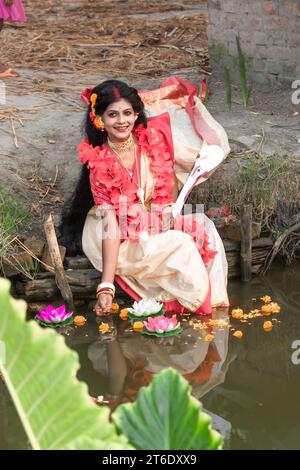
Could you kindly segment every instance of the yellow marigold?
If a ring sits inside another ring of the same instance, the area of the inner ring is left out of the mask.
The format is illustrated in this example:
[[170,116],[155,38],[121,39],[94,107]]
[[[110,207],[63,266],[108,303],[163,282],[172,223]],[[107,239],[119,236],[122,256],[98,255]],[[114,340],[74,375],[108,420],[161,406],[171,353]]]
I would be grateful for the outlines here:
[[271,321],[265,321],[263,324],[263,329],[266,331],[271,331],[273,327],[273,325]]
[[112,303],[111,307],[111,311],[113,312],[117,312],[119,309],[119,305],[116,303]]
[[128,314],[128,309],[125,308],[121,310],[119,316],[122,320],[127,320]]
[[143,330],[144,326],[143,322],[139,321],[137,321],[133,323],[133,330],[135,331],[139,331]]
[[77,315],[75,316],[73,321],[76,326],[83,326],[86,322],[87,321],[85,317],[81,315]]
[[238,330],[234,332],[233,335],[235,337],[239,339],[243,337],[243,332],[239,330]]
[[205,341],[210,342],[214,339],[214,335],[212,334],[207,334],[204,339]]
[[272,299],[271,298],[269,295],[266,295],[260,298],[263,302],[267,304],[271,302]]
[[267,305],[263,305],[261,309],[264,315],[269,316],[267,315],[271,315],[271,313],[273,313],[272,307],[271,304],[265,304]]
[[99,332],[101,332],[103,334],[107,333],[109,330],[109,324],[107,323],[101,322],[101,324],[99,326]]
[[279,303],[273,302],[271,303],[270,304],[271,308],[272,306],[272,313],[279,313],[281,309],[281,307],[277,304]]
[[242,309],[238,308],[237,309],[233,309],[231,313],[232,317],[236,319],[241,319],[243,317],[244,313]]

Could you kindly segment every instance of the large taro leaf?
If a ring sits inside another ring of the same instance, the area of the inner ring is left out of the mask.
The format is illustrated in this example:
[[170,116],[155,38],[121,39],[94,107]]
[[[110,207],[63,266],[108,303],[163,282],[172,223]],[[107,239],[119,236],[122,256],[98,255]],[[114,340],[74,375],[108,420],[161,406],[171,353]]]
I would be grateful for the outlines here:
[[187,381],[174,369],[165,369],[155,376],[150,386],[141,389],[135,402],[131,404],[126,404],[119,406],[112,417],[120,432],[125,433],[134,447],[145,450],[205,450],[220,449],[223,441],[221,436],[218,432],[211,429],[211,418],[201,411],[201,403],[190,395],[190,387]]
[[124,436],[118,436],[114,427],[109,421],[109,409],[105,407],[98,408],[89,397],[86,384],[77,380],[76,373],[79,367],[78,355],[65,345],[64,338],[50,329],[42,329],[35,321],[25,322],[26,302],[12,299],[9,292],[10,285],[8,281],[0,279],[0,340],[5,347],[4,363],[0,363],[0,369],[33,449],[127,449],[132,448]]

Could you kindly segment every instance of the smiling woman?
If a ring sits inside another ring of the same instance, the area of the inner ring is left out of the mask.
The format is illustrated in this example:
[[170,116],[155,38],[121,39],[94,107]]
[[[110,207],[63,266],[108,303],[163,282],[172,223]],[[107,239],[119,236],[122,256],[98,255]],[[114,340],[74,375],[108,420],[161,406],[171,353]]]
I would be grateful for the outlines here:
[[166,312],[181,313],[188,311],[210,315],[212,306],[228,305],[226,286],[227,282],[227,263],[222,242],[212,222],[202,214],[178,215],[174,221],[171,214],[178,192],[187,179],[201,148],[209,145],[222,147],[224,158],[229,151],[227,138],[223,129],[209,114],[196,95],[197,88],[188,82],[172,77],[158,90],[140,92],[124,83],[116,80],[107,80],[94,88],[83,91],[82,98],[88,106],[86,121],[86,139],[79,144],[79,160],[84,164],[80,180],[74,194],[70,209],[63,214],[60,242],[66,245],[70,255],[75,254],[82,249],[97,270],[102,271],[102,278],[96,293],[97,301],[95,309],[97,315],[105,315],[110,312],[115,291],[114,280],[135,300],[151,297],[163,303]]

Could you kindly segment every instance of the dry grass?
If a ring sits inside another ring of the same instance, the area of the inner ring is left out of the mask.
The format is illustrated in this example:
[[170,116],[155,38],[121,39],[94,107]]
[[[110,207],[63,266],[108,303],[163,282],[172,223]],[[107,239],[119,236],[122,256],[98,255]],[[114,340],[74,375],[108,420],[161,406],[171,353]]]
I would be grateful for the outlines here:
[[[196,67],[199,72],[210,74],[207,45],[207,15],[195,11],[202,3],[205,7],[206,1],[190,0],[184,3],[164,0],[155,0],[149,3],[136,0],[120,1],[121,0],[109,1],[84,0],[57,2],[50,0],[26,0],[25,4],[28,21],[22,28],[9,27],[1,33],[1,61],[5,61],[14,67],[35,68],[51,71],[62,72],[74,71],[112,76],[120,76],[125,75],[129,78],[140,76],[152,77],[184,68]],[[195,10],[193,15],[185,14],[185,10]]]

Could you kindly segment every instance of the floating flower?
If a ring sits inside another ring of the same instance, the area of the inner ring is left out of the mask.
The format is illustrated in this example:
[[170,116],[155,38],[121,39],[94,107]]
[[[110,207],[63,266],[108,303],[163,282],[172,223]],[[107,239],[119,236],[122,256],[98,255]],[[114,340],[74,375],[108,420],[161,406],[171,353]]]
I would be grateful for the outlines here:
[[279,303],[273,302],[272,302],[268,305],[270,305],[272,309],[272,313],[279,313],[281,309],[281,307],[277,304]]
[[266,331],[271,331],[273,327],[273,325],[271,321],[265,321],[263,324],[263,329]]
[[176,330],[181,327],[179,321],[178,323],[176,317],[171,317],[171,318],[161,315],[156,317],[150,317],[147,322],[146,320],[144,323],[146,329],[151,332],[161,334],[171,332]]
[[109,324],[107,323],[101,322],[101,324],[99,326],[99,332],[101,332],[103,334],[107,333],[108,331],[109,333]]
[[272,312],[273,314],[272,306],[271,304],[267,304],[262,306],[261,311],[262,311],[264,315],[268,316],[269,314],[270,316]]
[[238,308],[237,309],[233,309],[231,313],[232,317],[236,319],[241,319],[243,317],[244,313],[242,309]]
[[77,315],[75,316],[73,321],[76,326],[83,326],[86,322],[87,321],[85,317],[81,315]]
[[116,303],[112,303],[111,307],[111,311],[113,312],[117,312],[119,309],[119,305]]
[[159,314],[163,309],[163,305],[155,300],[154,298],[144,298],[138,302],[134,302],[133,307],[127,309],[128,311],[131,315],[131,317],[147,317],[152,315]]
[[266,295],[260,298],[263,302],[267,304],[271,302],[272,299],[271,298],[269,295]]
[[51,305],[48,305],[45,310],[40,310],[39,314],[35,316],[35,319],[44,324],[48,326],[52,325],[53,324],[57,325],[65,322],[70,319],[70,321],[73,314],[73,312],[66,312],[66,308],[65,305],[60,306],[56,308]]
[[137,321],[133,323],[133,330],[136,331],[140,331],[144,329],[144,323],[140,321]]
[[127,320],[128,316],[128,309],[125,308],[121,310],[119,316],[122,320]]
[[239,339],[241,339],[243,336],[243,332],[239,330],[238,330],[234,332],[233,335],[235,337]]

